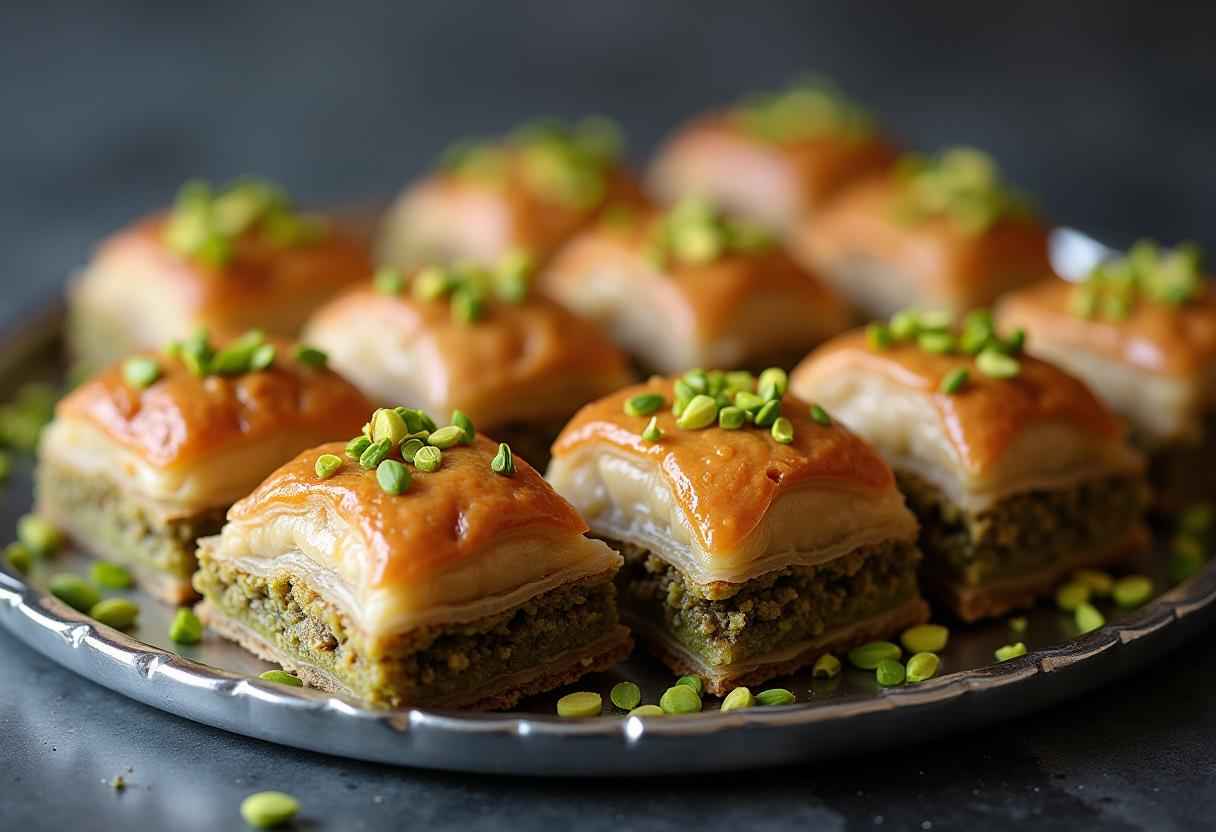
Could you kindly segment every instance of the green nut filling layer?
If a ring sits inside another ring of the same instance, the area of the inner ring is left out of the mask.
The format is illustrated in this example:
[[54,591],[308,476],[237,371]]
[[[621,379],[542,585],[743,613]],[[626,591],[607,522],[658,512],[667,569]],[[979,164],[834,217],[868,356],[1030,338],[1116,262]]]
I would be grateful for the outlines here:
[[39,468],[37,486],[40,503],[71,535],[110,557],[121,560],[126,564],[166,573],[187,580],[196,568],[195,551],[197,538],[218,533],[223,525],[226,508],[208,510],[190,517],[164,521],[151,516],[146,509],[126,496],[113,481],[95,476],[84,476],[44,459]]
[[1149,496],[1142,482],[1136,477],[1116,476],[1085,483],[1070,489],[1034,491],[1006,498],[985,511],[970,513],[953,504],[939,489],[914,475],[898,474],[899,485],[921,524],[921,545],[926,555],[927,571],[976,587],[993,580],[1025,574],[1081,552],[1121,542],[1140,520]]
[[608,581],[593,583],[594,579],[553,590],[514,609],[460,626],[416,629],[386,644],[369,644],[343,613],[312,590],[307,583],[283,572],[268,579],[238,571],[202,553],[194,586],[225,615],[244,624],[292,658],[325,671],[373,705],[392,707],[434,703],[480,688],[505,675],[528,670],[567,651],[590,644],[617,626],[614,585]]
[[821,635],[834,628],[851,625],[917,596],[916,569],[920,556],[914,544],[895,542],[867,547],[818,566],[781,569],[741,585],[714,584],[710,589],[688,581],[679,570],[642,548],[613,541],[613,545],[624,554],[625,564],[618,578],[623,600],[637,615],[658,624],[682,646],[712,666],[722,666],[760,656]]

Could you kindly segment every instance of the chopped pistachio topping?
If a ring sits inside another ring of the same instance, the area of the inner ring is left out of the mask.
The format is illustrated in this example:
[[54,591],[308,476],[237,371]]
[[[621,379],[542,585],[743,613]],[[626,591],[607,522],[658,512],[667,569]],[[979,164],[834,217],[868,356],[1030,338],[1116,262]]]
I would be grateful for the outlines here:
[[866,670],[874,670],[882,660],[888,659],[898,660],[902,655],[902,651],[898,645],[885,641],[875,641],[851,649],[847,654],[849,662],[859,669]]
[[361,455],[358,461],[360,466],[365,470],[376,470],[380,464],[387,459],[394,447],[390,439],[383,438],[375,442],[371,442]]
[[867,339],[871,347],[876,350],[882,350],[888,348],[894,339],[890,328],[886,325],[878,322],[875,322],[868,325],[866,331]]
[[688,685],[676,683],[662,694],[659,704],[664,713],[676,715],[699,713],[702,709],[702,702],[699,693]]
[[34,558],[28,547],[18,542],[14,542],[5,547],[4,552],[5,557],[11,566],[18,572],[24,574],[28,573],[32,567]]
[[1092,597],[1107,597],[1112,594],[1115,584],[1114,578],[1108,573],[1095,569],[1082,569],[1075,572],[1072,577],[1073,582],[1084,584],[1089,590]]
[[773,246],[773,239],[755,226],[728,217],[716,207],[702,199],[689,197],[682,200],[672,207],[652,228],[647,246],[653,264],[658,268],[664,268],[670,261],[690,265],[702,265],[711,263],[728,254],[744,254],[763,251]]
[[728,712],[734,710],[747,709],[753,707],[756,701],[750,690],[746,687],[737,687],[730,691],[723,700],[720,709],[723,712]]
[[1056,590],[1055,599],[1058,607],[1063,610],[1073,611],[1082,604],[1088,602],[1090,598],[1090,588],[1082,582],[1071,581],[1060,586]]
[[1021,366],[1018,360],[995,350],[987,349],[977,356],[975,361],[977,369],[983,374],[996,379],[1010,379],[1016,377],[1020,372]]
[[328,363],[328,357],[327,353],[309,345],[301,344],[296,347],[294,357],[297,362],[309,367],[320,369],[326,368]]
[[339,471],[343,464],[343,460],[337,455],[327,453],[319,455],[315,463],[314,468],[317,477],[323,480],[327,479],[335,475]]
[[177,610],[169,628],[169,636],[172,641],[179,644],[190,645],[197,644],[202,640],[203,632],[203,625],[194,612],[188,608],[182,608]]
[[291,247],[314,242],[325,234],[325,227],[315,219],[298,214],[282,189],[263,180],[248,179],[236,182],[217,193],[205,182],[190,181],[181,188],[163,231],[163,241],[173,252],[214,268],[223,268],[233,259],[237,239],[249,233],[259,233],[274,246]]
[[969,371],[961,366],[950,371],[943,377],[939,387],[939,391],[948,395],[953,395],[959,392],[965,387],[969,380]]
[[[206,329],[201,329],[182,342],[173,342],[164,350],[168,356],[179,361],[193,374],[201,378],[214,375],[233,376],[265,370],[272,366],[276,357],[275,345],[266,342],[264,333],[254,328],[217,351],[211,343]],[[301,346],[297,352],[297,360],[315,365],[315,356],[300,357],[302,352],[309,351],[323,355],[320,351]]]
[[676,685],[683,685],[689,687],[696,692],[699,697],[704,695],[704,683],[700,676],[693,675],[683,675],[676,680]]
[[1108,260],[1096,266],[1085,281],[1074,286],[1070,299],[1070,309],[1075,316],[1087,318],[1101,317],[1115,322],[1127,319],[1138,302],[1145,301],[1181,306],[1197,298],[1202,292],[1206,283],[1202,273],[1202,250],[1194,243],[1184,243],[1172,249],[1162,249],[1152,240],[1140,240],[1123,256]]
[[1082,603],[1074,610],[1074,618],[1078,631],[1083,634],[1087,633],[1100,628],[1105,625],[1105,619],[1101,612],[1090,603]]
[[[436,447],[419,443],[419,447],[413,450],[407,461],[412,462],[419,471],[430,473],[437,471],[442,465],[442,451]],[[402,451],[404,458],[405,448],[403,444]]]
[[602,698],[599,693],[584,691],[564,695],[558,701],[556,708],[557,714],[564,718],[582,718],[600,716],[602,709]]
[[775,424],[781,413],[781,400],[771,400],[765,402],[755,414],[755,424],[759,427],[770,427]]
[[787,689],[781,688],[775,688],[762,691],[755,696],[755,701],[758,706],[781,706],[793,704],[797,701],[795,695]]
[[263,672],[258,677],[259,679],[270,682],[295,687],[302,687],[303,683],[299,677],[280,669],[276,669]]
[[1142,575],[1131,575],[1120,579],[1113,584],[1112,595],[1115,602],[1118,606],[1125,608],[1134,608],[1144,603],[1152,596],[1153,584],[1151,579]]
[[914,223],[933,217],[950,217],[965,234],[982,234],[1002,218],[1026,215],[1029,210],[1027,200],[1002,181],[996,164],[986,153],[972,148],[952,148],[932,159],[910,154],[901,159],[896,171],[901,187],[894,215],[900,221]]
[[130,386],[136,389],[144,389],[152,385],[161,377],[162,373],[160,366],[156,361],[150,358],[137,356],[128,359],[123,363],[122,370],[124,381]]
[[538,120],[518,127],[502,142],[463,142],[448,148],[441,163],[450,174],[494,185],[504,184],[513,174],[535,195],[586,210],[600,202],[607,190],[607,175],[624,150],[620,129],[610,120],[600,117],[589,117],[569,127],[554,120]]
[[880,661],[876,669],[876,680],[881,687],[893,687],[903,685],[906,680],[906,668],[901,662],[895,659],[886,658]]
[[823,426],[829,426],[833,423],[831,417],[823,407],[818,404],[812,404],[810,411],[810,416],[813,421]]
[[513,476],[516,471],[513,454],[509,446],[505,443],[500,443],[498,447],[498,451],[491,463],[491,470],[503,476]]
[[427,447],[434,447],[425,444],[425,440],[420,437],[411,437],[402,442],[399,450],[404,461],[412,464],[416,464],[417,451]]
[[269,829],[282,826],[292,820],[299,812],[299,802],[292,796],[282,792],[267,791],[249,795],[242,803],[240,807],[241,816],[248,825],[257,829]]
[[718,424],[722,429],[729,430],[734,430],[741,429],[746,423],[746,412],[742,409],[736,406],[728,406],[720,409],[718,413]]
[[933,652],[920,652],[915,654],[908,660],[906,668],[906,681],[910,683],[917,683],[925,681],[936,675],[940,666],[940,658]]
[[650,704],[646,704],[633,709],[629,712],[628,716],[633,717],[658,717],[665,716],[666,712],[658,705]]
[[873,131],[873,120],[863,109],[843,96],[830,84],[820,79],[809,78],[798,81],[779,92],[751,97],[734,108],[730,117],[742,130],[759,140],[776,143],[790,143],[826,137],[844,137],[856,139],[870,135]]
[[101,623],[118,630],[126,630],[131,628],[137,620],[140,610],[138,604],[125,598],[110,598],[99,601],[90,608],[88,615]]
[[1022,642],[1015,643],[1006,645],[999,648],[994,652],[994,658],[999,662],[1003,662],[1025,655],[1027,651],[1026,645]]
[[34,514],[26,514],[19,519],[17,527],[18,541],[37,557],[46,557],[56,554],[63,542],[63,537],[58,528],[44,518]]
[[77,575],[69,573],[59,573],[50,579],[48,587],[51,594],[69,606],[76,610],[87,614],[101,599],[99,591],[89,582]]
[[127,589],[133,585],[133,579],[129,570],[119,564],[106,561],[95,561],[90,570],[90,578],[98,585],[108,589]]
[[840,674],[842,667],[841,663],[838,658],[829,653],[825,653],[818,658],[814,664],[812,673],[814,678],[819,679],[829,679],[834,678]]
[[652,443],[660,441],[663,436],[663,430],[658,426],[657,417],[652,417],[644,429],[641,435],[644,440]]
[[361,456],[371,444],[371,440],[367,436],[361,435],[350,440],[347,444],[345,450],[345,455],[353,460],[358,461]]
[[371,420],[371,438],[374,443],[386,438],[394,446],[400,444],[410,433],[402,414],[394,409],[380,408],[373,413]]
[[794,436],[794,430],[792,422],[787,417],[779,417],[773,423],[770,431],[774,440],[780,444],[789,444],[793,442]]
[[373,287],[378,293],[388,295],[397,295],[401,293],[406,283],[405,277],[400,269],[390,266],[383,266],[376,271],[373,277]]
[[759,395],[766,400],[780,399],[788,390],[788,375],[782,368],[774,367],[763,371],[758,378],[757,387]]
[[904,648],[911,653],[920,653],[924,652],[935,653],[940,652],[946,647],[949,637],[949,629],[940,625],[926,624],[912,627],[902,632],[900,640]]
[[638,685],[630,681],[622,681],[612,687],[609,698],[613,705],[620,710],[631,711],[640,705],[642,694]]
[[627,415],[644,417],[654,414],[666,404],[666,400],[661,394],[647,393],[630,397],[624,404],[624,411]]
[[427,443],[442,450],[448,449],[458,444],[464,444],[465,440],[465,433],[464,429],[456,425],[449,425],[432,432],[427,436]]
[[409,488],[411,481],[411,475],[409,469],[402,463],[392,459],[385,459],[379,463],[376,469],[376,474],[378,483],[384,492],[391,495],[399,495],[403,493]]

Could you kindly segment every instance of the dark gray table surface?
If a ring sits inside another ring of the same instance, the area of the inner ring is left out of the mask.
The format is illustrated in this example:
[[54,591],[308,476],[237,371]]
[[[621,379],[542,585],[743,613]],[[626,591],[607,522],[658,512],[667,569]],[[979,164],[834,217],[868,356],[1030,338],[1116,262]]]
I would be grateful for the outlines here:
[[[1124,244],[1141,235],[1216,243],[1212,220],[1216,196],[1216,68],[1211,48],[1216,9],[1210,4],[779,3],[517,2],[287,4],[218,2],[187,4],[117,0],[98,3],[4,3],[0,18],[0,326],[53,296],[102,235],[167,201],[181,180],[196,175],[225,179],[250,171],[278,179],[309,201],[322,203],[386,195],[420,172],[452,137],[498,131],[529,114],[606,112],[623,120],[639,160],[673,123],[701,109],[809,69],[829,74],[881,112],[889,127],[914,148],[973,143],[991,150],[1051,217]],[[1216,648],[1197,643],[1125,684],[1042,714],[933,744],[830,765],[685,780],[666,778],[619,782],[539,782],[393,770],[317,756],[228,735],[145,708],[69,674],[0,633],[0,829],[240,829],[236,806],[249,791],[281,787],[303,798],[305,829],[777,829],[782,828],[1001,829],[1032,821],[1036,828],[1198,829],[1216,824]],[[103,782],[121,773],[132,785],[118,794]]]

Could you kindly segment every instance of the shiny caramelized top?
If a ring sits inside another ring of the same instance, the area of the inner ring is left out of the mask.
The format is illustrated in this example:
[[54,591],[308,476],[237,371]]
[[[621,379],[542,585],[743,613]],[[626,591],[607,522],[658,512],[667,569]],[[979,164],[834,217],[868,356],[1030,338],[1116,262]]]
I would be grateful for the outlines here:
[[895,174],[886,174],[869,178],[845,190],[826,211],[806,223],[796,244],[818,262],[846,258],[859,251],[914,275],[923,290],[944,299],[966,297],[972,305],[983,305],[991,300],[984,287],[1004,288],[1008,275],[1037,279],[1052,274],[1047,254],[1047,233],[1045,227],[1031,216],[1003,215],[984,231],[970,234],[950,215],[930,215],[911,220],[899,219],[903,185]]
[[274,364],[266,370],[234,376],[196,376],[177,359],[151,352],[143,354],[157,362],[162,377],[145,389],[136,389],[125,381],[120,361],[69,394],[58,405],[56,418],[84,420],[151,465],[165,468],[185,464],[237,446],[297,430],[328,433],[340,437],[358,433],[372,407],[360,392],[333,371],[306,366],[295,361],[291,345],[279,341]]
[[501,202],[513,246],[531,251],[541,258],[549,254],[563,242],[594,219],[610,204],[643,204],[642,188],[633,175],[623,167],[615,166],[605,170],[603,196],[584,203],[563,200],[538,192],[527,184],[519,174],[517,162],[511,161],[502,180],[487,181],[475,179],[448,172],[440,172],[422,186],[456,198],[464,194],[477,193],[491,196]]
[[[993,467],[1024,430],[1041,423],[1066,423],[1085,433],[1118,441],[1124,433],[1120,422],[1081,381],[1050,364],[1027,355],[1019,356],[1020,373],[1012,379],[994,379],[977,370],[973,356],[962,354],[948,355],[924,351],[913,342],[897,342],[881,350],[869,344],[864,332],[852,332],[831,341],[806,358],[791,374],[791,390],[813,388],[815,379],[840,373],[881,375],[893,383],[930,399],[943,424],[943,433],[953,445],[964,468],[977,473]],[[941,381],[956,368],[968,369],[968,382],[955,394],[940,393]]]
[[1180,305],[1140,297],[1129,309],[1126,317],[1118,320],[1100,316],[1084,317],[1073,313],[1072,300],[1076,285],[1054,278],[1005,297],[997,311],[1002,326],[1022,326],[1030,333],[1032,346],[1037,340],[1055,347],[1097,354],[1107,359],[1158,374],[1185,377],[1206,372],[1216,361],[1216,289],[1207,283],[1196,297]]
[[747,297],[760,291],[786,296],[791,305],[807,307],[815,316],[807,325],[837,333],[849,324],[851,313],[844,301],[819,279],[794,261],[779,244],[745,252],[728,252],[708,263],[690,263],[669,255],[659,267],[645,258],[661,215],[656,210],[635,211],[631,219],[619,222],[602,222],[579,238],[586,244],[566,249],[559,265],[541,276],[557,297],[595,289],[579,284],[596,280],[598,264],[604,261],[626,261],[640,273],[665,281],[670,291],[666,294],[695,321],[697,330],[707,337],[729,329],[736,311]]
[[[773,503],[785,493],[804,487],[851,489],[860,492],[885,492],[895,488],[891,470],[868,444],[836,422],[824,427],[811,419],[809,405],[788,395],[782,400],[782,414],[794,424],[794,441],[786,446],[775,441],[768,429],[751,426],[729,431],[715,426],[699,430],[682,430],[671,411],[674,379],[654,377],[644,384],[629,387],[583,408],[565,428],[552,448],[555,459],[591,448],[608,449],[649,464],[657,471],[689,521],[701,547],[709,553],[733,551],[758,526]],[[624,402],[643,391],[662,394],[667,402],[655,415],[664,437],[651,444],[640,436],[650,417],[628,416],[624,411]]]
[[[314,332],[340,326],[377,326],[394,333],[386,342],[426,342],[424,353],[433,365],[416,371],[432,379],[434,407],[443,409],[460,408],[477,424],[487,428],[499,424],[505,397],[526,397],[537,387],[551,388],[560,380],[567,389],[584,384],[593,396],[628,383],[634,378],[625,357],[597,325],[532,292],[519,304],[490,300],[484,317],[468,323],[455,320],[448,298],[425,300],[414,297],[408,285],[397,295],[379,293],[369,285],[353,289],[320,311],[312,324]],[[558,412],[564,419],[578,403],[574,402]]]
[[234,239],[234,254],[230,262],[218,269],[174,252],[164,241],[167,214],[144,219],[103,241],[94,263],[101,268],[112,262],[117,270],[135,257],[153,261],[165,281],[171,281],[182,304],[195,312],[196,318],[221,330],[227,317],[249,318],[250,310],[282,302],[290,303],[302,296],[328,295],[347,285],[366,278],[373,268],[368,246],[358,236],[330,223],[320,240],[286,246],[275,244],[259,233],[243,234]]
[[[366,574],[371,588],[412,583],[457,561],[475,557],[516,531],[533,530],[539,535],[576,536],[587,532],[586,524],[569,503],[560,497],[529,464],[516,457],[514,474],[506,477],[490,470],[498,445],[479,434],[471,445],[458,445],[443,451],[440,469],[430,473],[413,470],[411,483],[404,493],[392,496],[380,488],[375,471],[365,470],[344,456],[345,443],[335,442],[306,451],[274,472],[251,495],[235,504],[229,513],[229,521],[248,522],[280,512],[310,512],[322,505],[361,538],[370,560]],[[329,479],[321,480],[314,471],[316,459],[325,452],[343,458],[343,467]]]
[[895,147],[876,133],[826,132],[815,136],[781,141],[769,141],[750,133],[730,111],[706,115],[692,122],[673,138],[668,153],[715,153],[721,156],[724,171],[733,170],[739,176],[750,170],[758,174],[767,166],[774,173],[773,163],[781,166],[781,172],[795,183],[806,207],[816,208],[843,186],[861,176],[890,167],[898,155]]

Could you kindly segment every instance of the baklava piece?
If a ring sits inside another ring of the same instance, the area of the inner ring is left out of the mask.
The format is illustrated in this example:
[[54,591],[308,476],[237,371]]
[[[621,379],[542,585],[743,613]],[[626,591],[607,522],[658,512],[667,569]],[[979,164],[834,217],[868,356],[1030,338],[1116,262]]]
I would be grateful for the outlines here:
[[1159,507],[1175,511],[1194,501],[1216,498],[1216,293],[1201,272],[1199,251],[1189,244],[1167,251],[1149,242],[1141,242],[1126,255],[1100,265],[1087,280],[1077,285],[1054,279],[1006,297],[997,311],[1001,324],[1026,328],[1031,351],[1081,378],[1128,422],[1133,441],[1149,454],[1149,473]]
[[[508,708],[524,696],[546,691],[623,660],[632,646],[628,630],[618,622],[613,581],[622,559],[605,544],[583,536],[587,525],[532,467],[482,435],[472,436],[459,425],[435,426],[422,411],[399,408],[376,411],[365,436],[308,450],[272,474],[256,491],[233,507],[221,534],[201,541],[196,586],[205,598],[198,611],[209,626],[267,660],[277,662],[313,686],[385,707]],[[434,426],[422,440],[406,429],[421,422]]]
[[692,372],[679,379],[654,378],[585,407],[556,442],[548,479],[584,515],[594,534],[620,549],[626,560],[619,581],[624,613],[638,634],[673,671],[703,677],[708,691],[720,695],[737,686],[759,683],[813,663],[821,654],[891,635],[927,619],[928,611],[917,590],[917,528],[889,468],[871,448],[824,412],[784,394],[786,373],[770,368],[758,380],[745,372]]
[[784,235],[792,232],[803,219],[814,216],[846,183],[888,167],[895,160],[895,151],[876,131],[869,116],[826,85],[805,82],[775,94],[753,97],[723,112],[710,113],[681,128],[668,142],[650,168],[649,183],[656,196],[667,203],[691,196],[710,199],[734,215]]
[[454,267],[429,266],[408,275],[392,267],[382,267],[371,284],[350,291],[320,311],[307,330],[307,338],[328,352],[332,364],[380,404],[406,401],[444,416],[458,410],[481,430],[512,445],[521,456],[540,467],[547,463],[549,446],[565,423],[580,406],[634,381],[627,360],[599,327],[530,290],[530,260],[510,254],[492,269],[469,265]]
[[891,465],[920,523],[926,589],[968,622],[1031,603],[1077,569],[1111,564],[1143,549],[1147,542],[1143,517],[1148,498],[1142,457],[1127,443],[1121,423],[1081,381],[1052,365],[1022,353],[1023,332],[998,335],[986,310],[975,310],[956,328],[939,316],[898,315],[888,326],[875,324],[867,332],[844,335],[808,357],[791,376],[792,393],[824,407],[874,445]]
[[602,118],[588,118],[571,127],[547,121],[523,125],[501,140],[458,144],[448,149],[437,171],[407,188],[387,214],[378,251],[383,263],[408,268],[430,263],[451,264],[465,260],[490,265],[512,250],[525,249],[542,261],[573,234],[592,221],[609,205],[634,203],[642,199],[640,187],[621,162],[622,142],[617,126]]
[[166,600],[179,603],[193,597],[190,580],[195,568],[195,542],[199,537],[217,533],[231,504],[250,493],[269,473],[303,449],[358,430],[370,405],[352,385],[325,367],[325,356],[315,349],[266,340],[254,331],[216,351],[201,333],[163,353],[141,353],[109,368],[62,400],[40,446],[37,479],[37,510],[94,555],[128,565],[147,590]]
[[1050,275],[1046,228],[1031,214],[1024,200],[1003,183],[994,162],[983,152],[963,148],[947,151],[933,161],[907,155],[893,170],[851,185],[822,213],[804,223],[790,239],[792,249],[803,263],[818,270],[829,283],[870,317],[882,318],[908,306],[959,313],[990,305],[999,295]]
[[758,369],[772,363],[789,367],[810,348],[845,329],[853,318],[850,311],[832,290],[794,262],[769,235],[750,223],[729,219],[703,200],[686,199],[662,214],[644,211],[618,214],[577,236],[541,275],[540,290],[576,312],[603,324],[617,342],[647,370],[673,374],[697,367],[734,366]]
[[256,326],[271,336],[294,338],[309,315],[338,291],[367,276],[372,268],[369,247],[354,233],[332,220],[299,213],[280,189],[262,181],[241,181],[217,193],[200,181],[185,185],[171,211],[141,220],[104,241],[89,265],[69,289],[69,323],[67,331],[72,353],[83,374],[90,374],[133,352],[155,348],[205,327],[218,337],[235,337]]

